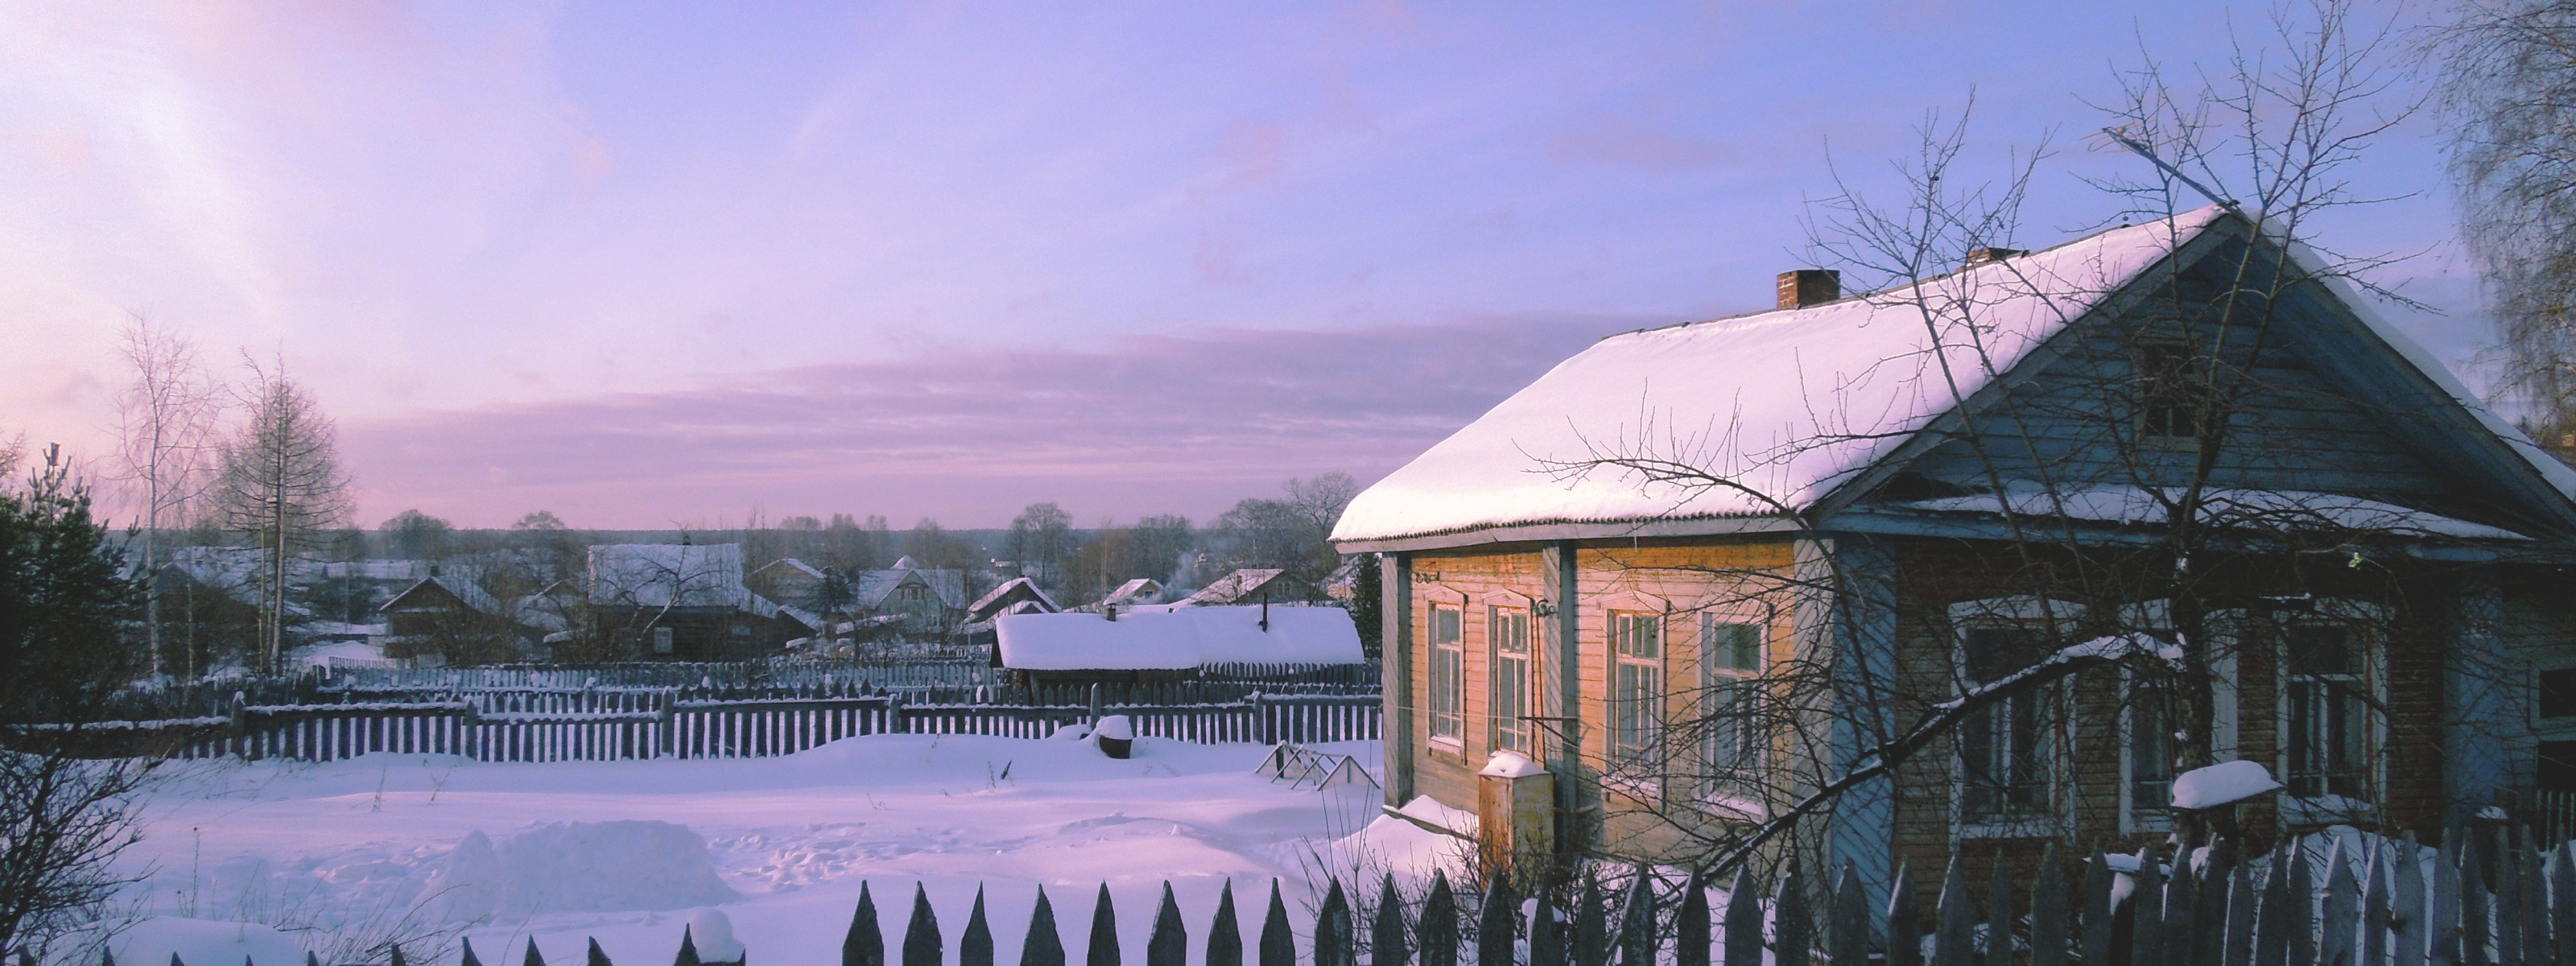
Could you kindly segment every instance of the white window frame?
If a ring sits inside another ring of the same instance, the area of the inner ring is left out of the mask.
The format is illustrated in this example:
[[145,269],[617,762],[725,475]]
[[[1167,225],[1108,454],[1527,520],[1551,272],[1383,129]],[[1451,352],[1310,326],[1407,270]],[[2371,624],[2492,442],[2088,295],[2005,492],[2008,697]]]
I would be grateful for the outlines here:
[[[2150,810],[2140,810],[2137,803],[2138,727],[2134,715],[2138,700],[2139,676],[2137,671],[2123,666],[2119,676],[2117,732],[2120,759],[2117,788],[2120,830],[2125,834],[2171,832],[2173,825],[2170,809],[2170,777],[2167,781],[2166,804]],[[2131,604],[2121,608],[2121,629],[2125,631],[2172,634],[2169,601],[2159,599]]]
[[[1490,750],[1510,750],[1536,758],[1540,733],[1528,717],[1537,713],[1539,656],[1535,636],[1539,625],[1533,599],[1514,592],[1499,592],[1485,595],[1485,646],[1487,694],[1486,737]],[[1517,660],[1521,667],[1521,687],[1516,699],[1519,715],[1509,716],[1502,670],[1507,660]],[[1499,629],[1506,626],[1507,618],[1518,618],[1521,653],[1517,659],[1505,658]],[[1516,739],[1517,745],[1506,743]]]
[[[1462,595],[1425,596],[1425,733],[1431,746],[1464,754],[1466,722],[1465,609]],[[1446,642],[1442,640],[1440,623],[1444,613],[1455,619],[1455,629]],[[1445,655],[1451,664],[1451,679],[1443,681],[1441,665]]]
[[[2044,687],[2053,712],[2045,723],[2052,739],[2045,763],[2047,774],[2043,805],[2034,813],[2020,816],[1971,815],[1967,809],[1969,793],[1967,754],[1955,729],[1951,741],[1951,817],[1954,834],[1961,838],[2016,838],[2049,837],[2067,833],[2075,827],[2072,752],[2078,737],[2072,700],[2075,692],[2063,680]],[[2078,603],[2021,595],[1953,603],[1947,609],[1952,632],[1951,653],[1955,693],[1963,694],[1973,679],[1967,653],[1971,632],[1982,629],[2038,627],[2042,633],[2065,639],[2082,620],[2086,608]]]
[[[1762,727],[1763,704],[1770,699],[1765,682],[1772,662],[1773,628],[1768,616],[1711,610],[1699,613],[1699,648],[1703,705],[1700,715],[1707,724],[1698,762],[1705,770],[1699,797],[1707,804],[1757,820],[1767,819],[1771,810],[1766,789],[1757,783],[1749,783],[1736,776],[1745,771],[1765,772],[1773,765],[1769,729]],[[1718,758],[1729,751],[1718,746],[1729,738],[1716,722],[1731,709],[1719,705],[1720,693],[1738,693],[1737,701],[1751,700],[1732,736],[1731,765],[1721,766]],[[1722,629],[1751,627],[1753,635],[1753,665],[1744,667],[1731,660],[1721,660],[1721,643],[1730,652],[1735,645],[1719,640]]]
[[2294,674],[2289,651],[2289,628],[2298,625],[2339,625],[2360,637],[2362,683],[2372,702],[2382,708],[2387,707],[2387,634],[2393,612],[2387,607],[2349,599],[2319,598],[2309,611],[2273,613],[2269,630],[2276,671],[2274,675],[2275,774],[2285,785],[2280,797],[2283,820],[2297,824],[2346,823],[2376,820],[2383,808],[2387,785],[2387,755],[2390,727],[2385,715],[2365,705],[2364,754],[2368,760],[2363,799],[2338,795],[2298,796],[2292,766],[2293,710],[2290,705]]
[[[1607,595],[1598,600],[1603,645],[1600,658],[1604,684],[1603,751],[1613,774],[1605,776],[1605,784],[1627,795],[1644,800],[1660,800],[1666,791],[1663,787],[1667,762],[1654,760],[1665,753],[1663,725],[1671,693],[1671,604],[1661,597],[1631,592]],[[1621,619],[1644,619],[1656,631],[1655,656],[1649,660],[1622,657]],[[1623,667],[1652,669],[1650,705],[1640,710],[1622,696],[1621,671]],[[1642,745],[1629,745],[1622,720],[1623,712],[1643,712],[1646,731]],[[1616,774],[1621,766],[1644,761],[1647,769],[1643,777]]]

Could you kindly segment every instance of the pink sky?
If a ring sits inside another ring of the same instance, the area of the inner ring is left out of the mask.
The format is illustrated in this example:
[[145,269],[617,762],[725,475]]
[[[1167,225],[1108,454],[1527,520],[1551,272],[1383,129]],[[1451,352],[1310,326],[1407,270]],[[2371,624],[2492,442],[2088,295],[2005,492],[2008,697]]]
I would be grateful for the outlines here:
[[[542,506],[579,525],[625,527],[834,511],[999,526],[1027,501],[1058,500],[1085,523],[1169,511],[1205,518],[1290,476],[1340,470],[1373,480],[1601,333],[1760,308],[1774,273],[1801,261],[1803,200],[1832,193],[1825,161],[1872,185],[1928,110],[1957,108],[1973,88],[1993,154],[2056,127],[2064,152],[2041,174],[2025,241],[2044,246],[2100,218],[2109,203],[2076,180],[2139,164],[2080,147],[2113,74],[2143,44],[2174,63],[2215,62],[2230,30],[2259,29],[2262,7],[2221,3],[2043,5],[1935,3],[1576,5],[863,4],[347,3],[25,5],[0,9],[0,271],[0,432],[102,456],[121,374],[112,345],[129,312],[191,335],[228,375],[242,352],[279,356],[335,416],[365,525],[412,506],[470,525],[501,525]],[[2484,339],[2452,250],[2431,123],[2397,131],[2356,175],[2368,193],[2412,196],[2329,225],[2346,248],[2432,251],[2388,275],[2451,313],[2404,319],[2446,358],[2467,359]]]

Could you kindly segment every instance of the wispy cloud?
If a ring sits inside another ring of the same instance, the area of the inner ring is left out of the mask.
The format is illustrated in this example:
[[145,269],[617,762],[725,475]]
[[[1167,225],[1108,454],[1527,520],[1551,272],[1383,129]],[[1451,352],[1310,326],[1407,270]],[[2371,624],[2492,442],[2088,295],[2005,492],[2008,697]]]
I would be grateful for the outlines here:
[[1523,316],[1334,331],[1224,330],[1189,336],[1125,336],[1096,351],[971,350],[897,361],[784,369],[703,388],[425,415],[348,426],[343,445],[365,490],[366,522],[414,505],[467,523],[496,525],[543,506],[585,526],[655,526],[760,505],[775,513],[882,512],[902,522],[930,515],[956,526],[997,525],[1025,501],[1057,500],[1088,519],[1157,512],[1214,513],[1242,496],[1266,495],[1285,477],[1341,469],[1369,479],[1389,471],[1599,336],[1669,319]]

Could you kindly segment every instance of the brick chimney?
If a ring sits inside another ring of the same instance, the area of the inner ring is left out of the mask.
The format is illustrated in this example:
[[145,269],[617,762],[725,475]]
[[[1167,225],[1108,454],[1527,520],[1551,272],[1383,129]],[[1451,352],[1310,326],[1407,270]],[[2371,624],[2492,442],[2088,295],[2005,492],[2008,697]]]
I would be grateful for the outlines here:
[[1782,309],[1797,308],[1833,301],[1840,298],[1838,270],[1800,269],[1781,273],[1777,281],[1777,307]]

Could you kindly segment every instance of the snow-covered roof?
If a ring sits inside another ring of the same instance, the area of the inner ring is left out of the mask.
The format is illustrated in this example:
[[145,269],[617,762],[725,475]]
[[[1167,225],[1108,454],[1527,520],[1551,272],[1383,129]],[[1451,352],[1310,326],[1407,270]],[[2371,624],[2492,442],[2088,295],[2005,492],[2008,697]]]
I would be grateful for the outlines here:
[[379,608],[379,612],[392,613],[399,607],[408,607],[417,593],[423,592],[427,588],[434,587],[444,591],[469,608],[478,612],[497,616],[503,614],[503,604],[474,582],[469,574],[461,574],[451,571],[434,571],[431,575],[420,580],[396,595]]
[[1159,582],[1151,578],[1136,578],[1126,581],[1103,597],[1100,604],[1125,604],[1135,602],[1143,598],[1160,596],[1163,588]]
[[1217,662],[1350,664],[1364,661],[1357,631],[1347,611],[1332,607],[1270,607],[1268,631],[1261,629],[1264,608],[1256,606],[1186,608],[1169,612],[1126,612],[1113,621],[1097,613],[1012,614],[996,620],[997,646],[1004,667],[1029,670],[1180,670]]
[[[1038,582],[1027,577],[1013,577],[997,587],[993,587],[966,607],[966,613],[984,613],[984,608],[988,608],[1018,592],[1026,592],[1046,604],[1046,611],[1065,611],[1056,604],[1056,598],[1048,598],[1045,587],[1038,587]],[[1022,603],[1030,603],[1029,599]]]
[[776,568],[781,568],[797,572],[818,580],[826,577],[824,572],[796,558],[781,558],[752,571],[756,574]]
[[[1334,531],[1337,542],[1388,541],[1508,529],[1533,537],[1585,535],[1591,526],[1632,531],[1649,522],[1668,533],[1701,532],[1692,521],[1771,516],[1811,507],[2026,358],[2031,351],[2201,232],[2233,218],[2214,206],[2167,219],[2102,232],[2043,251],[1982,263],[1920,285],[1823,304],[1611,336],[1574,356],[1353,499]],[[2288,254],[2383,342],[2505,443],[2562,497],[2576,493],[2576,476],[2484,406],[2447,369],[2384,320],[2304,246],[2291,244]],[[1723,475],[1732,486],[1688,487],[1597,462],[1610,456],[1653,456]],[[1975,333],[1962,321],[1927,321],[1922,305],[1974,304]]]
[[1278,568],[1245,568],[1234,571],[1215,580],[1182,601],[1195,606],[1221,605],[1238,603],[1253,595],[1265,586],[1280,578],[1286,571]]
[[589,600],[596,605],[651,607],[732,607],[764,616],[775,616],[776,605],[753,593],[744,585],[741,552],[738,544],[690,545],[627,544],[592,546],[589,551],[590,577]]
[[[873,610],[881,607],[886,597],[908,580],[917,577],[942,603],[951,608],[964,609],[964,576],[962,570],[898,568],[860,571],[854,575],[853,588],[856,607],[862,610]],[[912,558],[904,557],[897,564],[907,563]]]
[[[2174,219],[2112,230],[2041,252],[1989,262],[1925,285],[1805,307],[1610,336],[1571,358],[1354,498],[1335,528],[1334,540],[1379,540],[1512,526],[1778,514],[1778,506],[1807,507],[2016,363],[2034,347],[2218,217],[2215,205]],[[1645,450],[1728,475],[1744,487],[1687,488],[1606,469],[1565,478],[1550,470]],[[1977,299],[1983,342],[1926,326],[1921,300]]]

